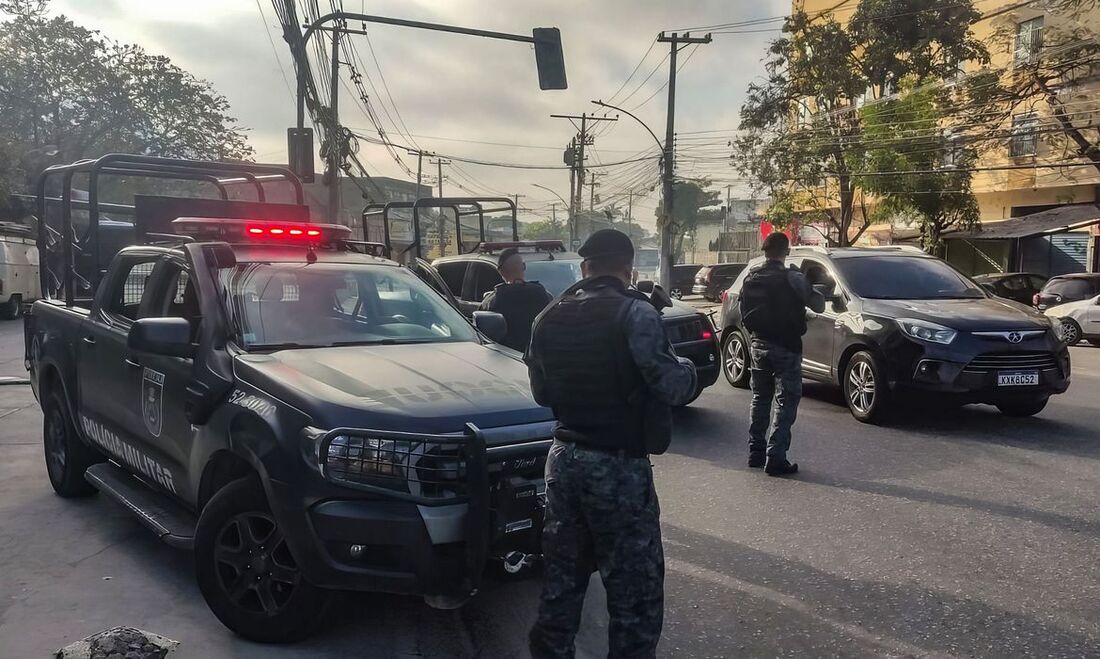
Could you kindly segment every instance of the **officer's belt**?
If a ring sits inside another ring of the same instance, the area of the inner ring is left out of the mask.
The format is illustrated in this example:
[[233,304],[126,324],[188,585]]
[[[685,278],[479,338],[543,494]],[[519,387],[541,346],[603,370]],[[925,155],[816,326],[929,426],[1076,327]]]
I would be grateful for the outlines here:
[[616,457],[620,459],[649,459],[649,454],[645,451],[626,449],[618,449],[599,447],[577,442],[565,440],[560,438],[555,438],[555,442],[571,448],[575,452],[586,452],[608,456]]

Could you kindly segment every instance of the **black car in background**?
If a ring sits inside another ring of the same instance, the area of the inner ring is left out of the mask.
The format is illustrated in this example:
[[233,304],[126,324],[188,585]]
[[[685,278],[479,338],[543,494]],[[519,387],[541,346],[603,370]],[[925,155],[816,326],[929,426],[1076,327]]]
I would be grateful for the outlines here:
[[[487,293],[503,281],[497,269],[497,261],[500,251],[508,247],[518,247],[526,266],[526,280],[539,282],[555,297],[582,278],[581,257],[573,252],[566,252],[561,240],[532,241],[483,243],[473,252],[436,259],[431,265],[462,311],[469,316],[477,309]],[[691,359],[697,369],[698,387],[695,397],[718,380],[720,368],[720,357],[716,331],[709,317],[687,304],[674,299],[671,307],[661,310],[662,321],[676,354]],[[686,269],[701,266],[673,266]]]
[[676,299],[682,298],[684,294],[690,294],[693,290],[696,275],[703,266],[700,264],[676,264],[671,266],[670,271],[669,294]]
[[[907,393],[934,393],[957,403],[991,403],[1008,416],[1030,416],[1042,411],[1051,395],[1062,393],[1070,386],[1070,357],[1055,323],[1034,310],[989,294],[943,261],[911,248],[794,248],[787,263],[798,266],[827,302],[824,313],[807,312],[807,332],[803,339],[803,376],[840,386],[852,415],[862,422],[877,422],[887,417],[896,400]],[[744,280],[757,259],[723,296],[722,321],[723,372],[734,387],[749,386],[748,337],[741,325],[738,300]]]
[[1044,276],[1028,273],[992,273],[974,276],[973,280],[989,292],[999,297],[1010,299],[1025,305],[1032,306],[1036,295],[1041,291],[1047,280]]
[[1054,306],[1087,299],[1100,294],[1100,273],[1077,273],[1056,276],[1050,279],[1034,297],[1033,304],[1041,311]]
[[712,265],[704,266],[696,273],[692,293],[703,296],[708,301],[717,302],[722,291],[728,289],[737,277],[746,267],[746,263],[723,263]]

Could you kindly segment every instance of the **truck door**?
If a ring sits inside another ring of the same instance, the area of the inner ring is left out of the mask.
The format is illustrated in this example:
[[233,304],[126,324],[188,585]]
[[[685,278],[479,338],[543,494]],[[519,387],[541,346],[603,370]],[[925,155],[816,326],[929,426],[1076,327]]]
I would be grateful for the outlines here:
[[85,424],[91,421],[131,443],[134,439],[135,422],[141,422],[134,412],[141,379],[140,366],[127,360],[127,337],[130,326],[138,318],[142,297],[159,255],[155,253],[130,252],[117,258],[101,287],[94,309],[81,326],[77,349],[78,357],[79,423]]
[[415,274],[435,290],[455,308],[461,310],[459,303],[446,284],[434,267],[424,259],[418,258],[408,266]]
[[[146,353],[130,353],[127,358],[140,366],[140,406],[135,400],[134,405],[141,424],[137,434],[145,442],[150,453],[164,457],[164,465],[174,474],[186,474],[193,438],[191,424],[186,415],[187,387],[193,376],[193,359]],[[142,306],[141,318],[176,317],[187,319],[191,326],[192,342],[196,342],[201,321],[201,312],[196,288],[186,263],[174,257],[167,256],[158,263],[150,280]],[[189,493],[184,491],[189,481],[181,476],[172,480],[177,495],[187,498]]]

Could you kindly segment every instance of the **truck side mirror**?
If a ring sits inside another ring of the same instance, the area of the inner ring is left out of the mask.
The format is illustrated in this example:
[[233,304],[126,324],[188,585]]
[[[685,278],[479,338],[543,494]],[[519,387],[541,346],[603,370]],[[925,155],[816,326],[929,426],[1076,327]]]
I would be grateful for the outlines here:
[[475,327],[493,341],[499,343],[503,340],[507,333],[507,322],[503,315],[495,312],[483,311],[473,311],[473,323]]
[[160,355],[187,358],[193,357],[195,350],[191,340],[191,325],[185,318],[165,317],[163,318],[143,318],[134,322],[129,331],[127,339],[127,347],[132,351]]

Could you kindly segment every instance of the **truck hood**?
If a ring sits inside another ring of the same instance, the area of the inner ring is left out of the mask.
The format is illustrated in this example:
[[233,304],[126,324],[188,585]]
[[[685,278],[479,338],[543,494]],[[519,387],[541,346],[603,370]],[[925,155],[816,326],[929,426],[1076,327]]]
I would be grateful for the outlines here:
[[313,425],[324,428],[346,427],[429,433],[461,432],[468,422],[484,429],[553,420],[552,412],[534,402],[525,365],[515,357],[495,347],[471,342],[452,343],[299,349],[238,356],[234,363],[238,378],[302,410],[313,419]]
[[1013,301],[1001,298],[983,298],[978,299],[926,300],[864,300],[864,313],[892,318],[913,318],[936,323],[961,331],[1048,329],[1051,322],[1035,310]]

